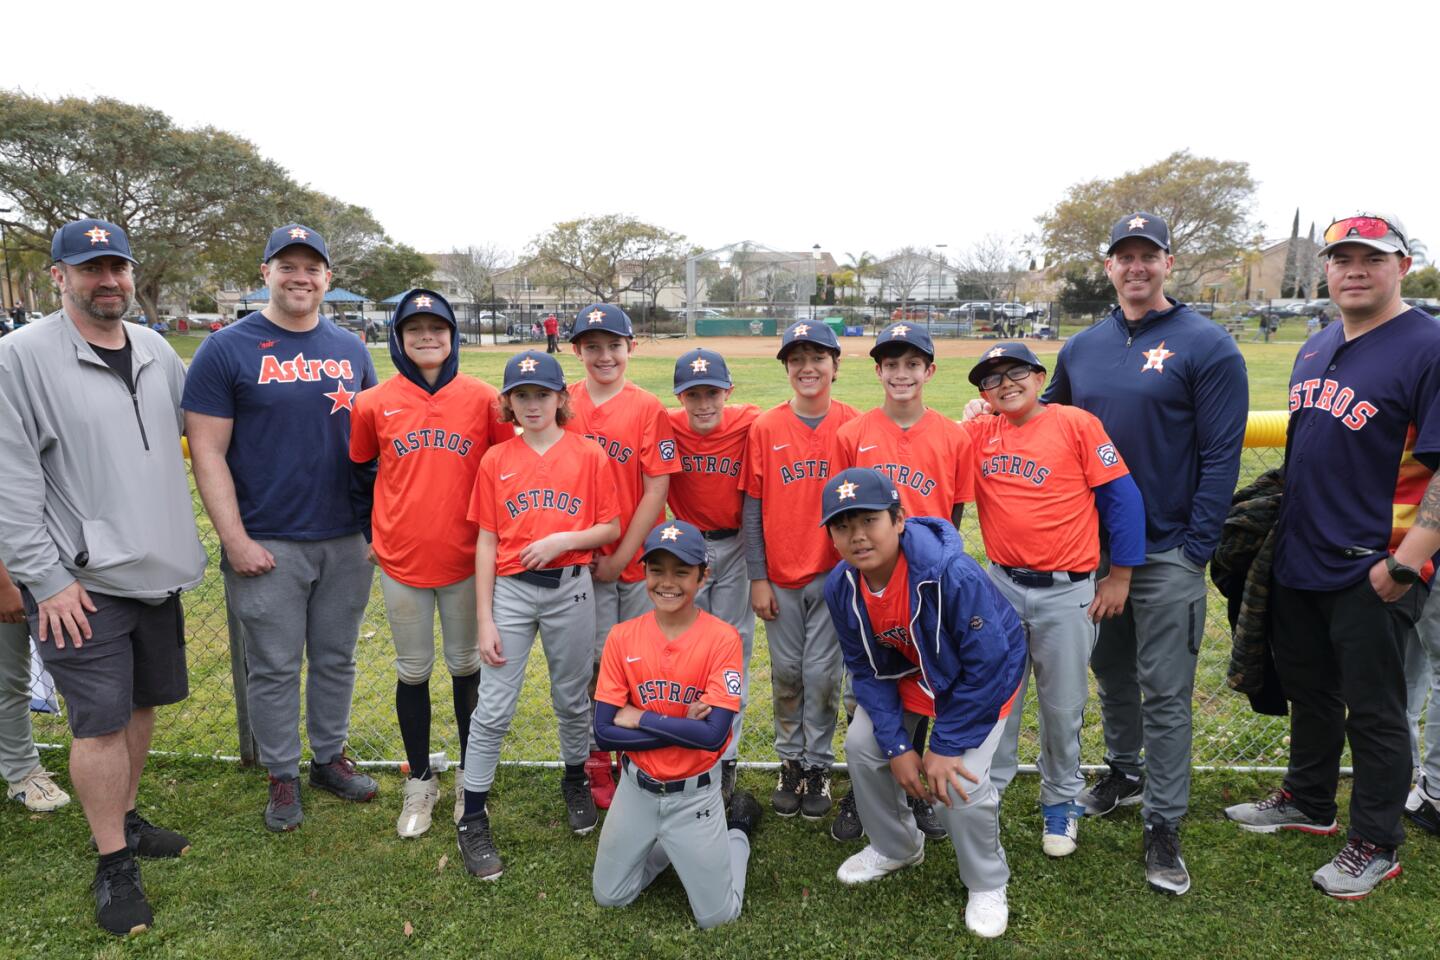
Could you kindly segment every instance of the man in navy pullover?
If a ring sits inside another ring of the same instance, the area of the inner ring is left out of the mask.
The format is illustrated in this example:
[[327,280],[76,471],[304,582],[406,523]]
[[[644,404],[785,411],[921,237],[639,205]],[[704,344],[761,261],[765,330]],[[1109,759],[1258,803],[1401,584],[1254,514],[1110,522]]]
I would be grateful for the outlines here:
[[1129,600],[1121,616],[1102,622],[1091,662],[1098,686],[1110,773],[1080,795],[1089,815],[1103,815],[1121,805],[1142,803],[1147,879],[1154,890],[1179,895],[1191,884],[1180,852],[1178,824],[1187,810],[1190,779],[1193,683],[1206,606],[1205,566],[1215,549],[1237,479],[1248,410],[1248,382],[1243,358],[1231,338],[1217,325],[1164,294],[1164,283],[1174,265],[1168,224],[1155,214],[1137,211],[1114,225],[1104,266],[1120,301],[1109,317],[1070,339],[1060,351],[1045,402],[1073,404],[1097,416],[1129,466],[1146,506],[1146,563],[1134,569]]

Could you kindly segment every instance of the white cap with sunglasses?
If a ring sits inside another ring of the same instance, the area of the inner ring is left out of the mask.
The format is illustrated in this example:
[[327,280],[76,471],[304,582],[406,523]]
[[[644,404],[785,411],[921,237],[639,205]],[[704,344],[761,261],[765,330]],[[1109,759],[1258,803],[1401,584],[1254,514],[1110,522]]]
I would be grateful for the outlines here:
[[1386,253],[1397,253],[1403,256],[1409,256],[1408,245],[1403,225],[1397,218],[1379,213],[1363,212],[1336,221],[1327,228],[1323,236],[1324,245],[1318,252],[1318,256],[1325,256],[1337,246],[1347,243],[1358,243]]

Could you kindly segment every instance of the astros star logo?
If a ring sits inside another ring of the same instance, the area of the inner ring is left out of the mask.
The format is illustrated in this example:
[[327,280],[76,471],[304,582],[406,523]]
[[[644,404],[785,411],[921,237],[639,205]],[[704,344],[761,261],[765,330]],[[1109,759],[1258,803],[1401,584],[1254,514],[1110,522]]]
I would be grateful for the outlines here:
[[1127,222],[1127,226],[1129,230],[1134,230],[1143,228],[1148,222],[1146,219],[1137,215]]
[[692,371],[698,373],[707,372],[708,368],[708,361],[702,357],[703,358],[696,358],[690,365]]
[[291,239],[302,240],[307,239],[308,235],[307,231],[299,227],[294,227],[289,232],[289,236]]
[[847,481],[838,486],[837,491],[839,501],[840,500],[856,498],[857,484]]
[[521,372],[525,373],[529,373],[534,371],[538,365],[537,361],[534,358],[526,357],[519,362],[518,366]]
[[596,309],[587,314],[588,323],[593,324],[601,323],[604,319],[605,315],[604,311],[597,307]]
[[803,323],[796,326],[793,330],[792,336],[796,337],[806,335],[809,329],[808,325]]
[[891,337],[899,337],[903,338],[909,333],[909,328],[903,325],[900,325],[893,328],[891,332]]
[[103,229],[98,227],[95,227],[83,234],[90,239],[92,246],[100,243],[104,243],[108,244],[109,231]]
[[433,299],[428,296],[422,295],[416,297],[414,302],[417,307],[424,308],[430,307],[433,303]]
[[324,393],[325,398],[332,400],[333,404],[330,414],[334,414],[343,408],[353,412],[353,399],[355,394],[347,389],[342,381],[337,380],[335,391]]
[[682,531],[674,525],[670,525],[661,531],[661,541],[678,541],[678,538]]
[[986,354],[986,359],[991,359],[1005,355],[1004,354],[1004,349],[1000,347],[996,347]]
[[1153,369],[1159,372],[1163,372],[1165,360],[1175,355],[1173,351],[1167,350],[1163,341],[1160,345],[1154,349],[1144,352],[1146,361],[1142,368],[1142,372]]

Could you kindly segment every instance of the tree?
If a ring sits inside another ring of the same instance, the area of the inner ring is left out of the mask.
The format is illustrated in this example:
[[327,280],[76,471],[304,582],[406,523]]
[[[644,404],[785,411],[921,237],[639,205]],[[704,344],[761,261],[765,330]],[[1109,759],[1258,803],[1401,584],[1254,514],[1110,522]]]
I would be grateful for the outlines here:
[[438,257],[438,268],[453,281],[461,292],[471,303],[478,304],[494,300],[494,285],[496,274],[514,265],[514,258],[511,252],[495,245],[488,244],[454,249]]
[[[676,258],[683,263],[685,251],[683,236],[625,215],[611,214],[557,223],[530,243],[533,259],[545,270],[555,272],[566,285],[580,287],[600,302],[614,302],[625,292],[641,289],[640,280],[653,274],[651,267]],[[622,281],[620,267],[623,261],[630,267],[628,280]]]
[[957,289],[979,290],[987,301],[1010,299],[1022,272],[1022,263],[1017,245],[1013,239],[997,233],[990,233],[974,243],[957,261]]
[[373,301],[379,301],[417,286],[433,286],[434,265],[427,257],[408,245],[385,242],[371,249],[354,268],[353,289]]
[[0,193],[20,214],[5,223],[7,234],[23,249],[48,252],[52,231],[65,222],[90,215],[112,221],[128,232],[137,261],[136,294],[144,312],[154,317],[166,288],[191,285],[221,265],[238,263],[248,252],[252,276],[260,242],[279,220],[280,203],[297,189],[281,167],[262,157],[249,142],[209,127],[187,130],[176,127],[164,112],[107,98],[46,100],[0,90]]
[[932,250],[905,246],[877,265],[876,269],[884,279],[892,298],[898,300],[902,309],[917,289],[925,283],[934,270],[939,260]]
[[1063,280],[1059,296],[1060,307],[1067,316],[1092,315],[1106,310],[1115,300],[1114,288],[1104,270],[1099,265],[1074,263],[1060,268]]
[[1264,226],[1249,221],[1256,186],[1246,163],[1193,156],[1183,149],[1152,165],[1111,180],[1094,179],[1071,185],[1063,199],[1051,210],[1037,218],[1048,262],[1062,265],[1093,265],[1103,258],[1109,239],[1109,229],[1119,216],[1138,210],[1150,211],[1167,219],[1177,262],[1171,279],[1178,295],[1190,295],[1206,274],[1224,271],[1240,254],[1248,238]]
[[286,205],[286,215],[283,222],[302,222],[320,232],[325,239],[330,255],[333,287],[358,288],[362,286],[362,274],[375,272],[376,266],[371,260],[378,255],[382,261],[391,255],[382,249],[391,244],[382,226],[367,208],[346,202],[317,191],[300,190]]
[[865,280],[876,276],[877,258],[868,251],[862,251],[859,255],[846,252],[847,263],[841,265],[842,271],[848,271],[854,278],[851,285],[857,288],[863,297]]
[[1402,295],[1408,297],[1440,299],[1440,267],[1430,265],[1417,270],[1413,270],[1402,279],[1401,289]]

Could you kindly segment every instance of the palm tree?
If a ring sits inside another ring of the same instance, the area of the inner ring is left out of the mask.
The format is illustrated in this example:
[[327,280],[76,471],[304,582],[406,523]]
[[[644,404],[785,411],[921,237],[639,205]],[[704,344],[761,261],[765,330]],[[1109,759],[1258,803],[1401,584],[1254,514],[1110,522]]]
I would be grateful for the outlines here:
[[851,272],[854,276],[856,287],[863,293],[863,281],[868,277],[877,275],[876,269],[879,259],[868,251],[862,251],[858,256],[853,253],[846,253],[849,262],[841,265],[840,270]]
[[1429,263],[1428,256],[1428,245],[1418,238],[1410,238],[1408,242],[1409,253],[1413,259],[1415,267],[1424,267]]

